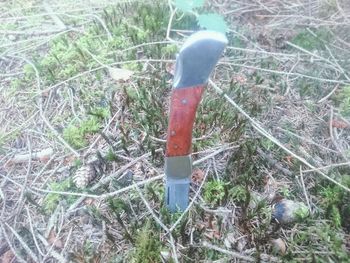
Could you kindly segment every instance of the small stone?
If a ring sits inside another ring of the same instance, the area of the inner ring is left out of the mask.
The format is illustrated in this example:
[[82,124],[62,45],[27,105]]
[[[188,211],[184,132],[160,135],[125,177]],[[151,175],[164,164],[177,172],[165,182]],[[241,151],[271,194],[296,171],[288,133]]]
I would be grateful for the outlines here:
[[232,247],[232,245],[236,243],[236,239],[234,234],[232,233],[228,233],[225,239],[224,238],[224,243],[226,247],[226,248],[231,249]]
[[163,259],[168,261],[169,260],[171,259],[171,253],[168,251],[164,250],[160,252],[161,255]]
[[282,200],[275,204],[273,208],[272,217],[282,224],[288,224],[296,222],[299,219],[305,219],[309,214],[308,208],[307,207],[304,203],[300,202],[296,202],[291,200],[286,199],[282,199]]
[[11,41],[15,41],[16,40],[16,36],[14,35],[8,35],[8,39]]
[[228,233],[225,239],[224,238],[224,243],[227,249],[229,249],[233,248],[241,252],[242,252],[248,243],[247,239],[243,236],[242,236],[238,233]]
[[243,237],[241,239],[240,237],[237,241],[237,243],[236,247],[238,251],[243,252],[244,250],[244,249],[248,243],[247,239]]
[[279,254],[280,254],[284,255],[286,251],[287,247],[285,241],[283,239],[279,238],[271,240],[271,243],[273,251]]

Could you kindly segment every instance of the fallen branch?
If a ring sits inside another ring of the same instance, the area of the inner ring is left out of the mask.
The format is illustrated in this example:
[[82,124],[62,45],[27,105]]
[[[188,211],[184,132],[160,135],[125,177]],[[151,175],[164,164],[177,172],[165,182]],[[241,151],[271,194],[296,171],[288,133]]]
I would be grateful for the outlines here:
[[49,159],[53,154],[53,149],[51,148],[47,148],[40,151],[34,152],[31,155],[30,153],[26,154],[16,154],[10,161],[10,163],[14,163],[15,164],[27,162],[30,158],[34,161],[35,160],[44,161]]

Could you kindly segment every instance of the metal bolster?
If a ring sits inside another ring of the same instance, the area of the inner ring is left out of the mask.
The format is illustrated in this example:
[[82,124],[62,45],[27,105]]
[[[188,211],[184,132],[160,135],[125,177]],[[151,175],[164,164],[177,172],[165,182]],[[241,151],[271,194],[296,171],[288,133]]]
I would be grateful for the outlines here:
[[191,176],[192,172],[192,160],[191,155],[187,155],[187,156],[166,157],[165,162],[165,172],[167,179],[171,180],[172,179],[176,179],[187,178]]

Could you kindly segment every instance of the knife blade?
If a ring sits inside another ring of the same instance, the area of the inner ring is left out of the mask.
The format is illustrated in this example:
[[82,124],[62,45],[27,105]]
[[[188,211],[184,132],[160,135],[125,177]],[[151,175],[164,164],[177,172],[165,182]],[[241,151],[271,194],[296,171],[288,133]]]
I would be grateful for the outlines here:
[[228,42],[226,38],[223,34],[212,31],[198,31],[189,37],[185,42],[177,55],[172,92],[170,100],[170,108],[168,126],[165,165],[165,170],[166,180],[165,191],[166,205],[171,212],[179,211],[183,211],[187,208],[189,201],[189,191],[191,179],[192,169],[191,149],[192,143],[192,131],[197,108],[201,100],[204,89],[212,72]]

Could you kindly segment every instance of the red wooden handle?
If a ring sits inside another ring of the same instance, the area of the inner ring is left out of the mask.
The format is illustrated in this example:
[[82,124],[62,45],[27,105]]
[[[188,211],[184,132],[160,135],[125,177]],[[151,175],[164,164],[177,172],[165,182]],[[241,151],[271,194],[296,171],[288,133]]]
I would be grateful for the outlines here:
[[196,113],[197,107],[201,99],[204,88],[204,85],[191,87],[174,89],[172,92],[170,106],[169,124],[168,127],[167,139],[166,156],[170,157],[175,156],[182,156],[190,154],[191,150],[192,135],[192,131]]

